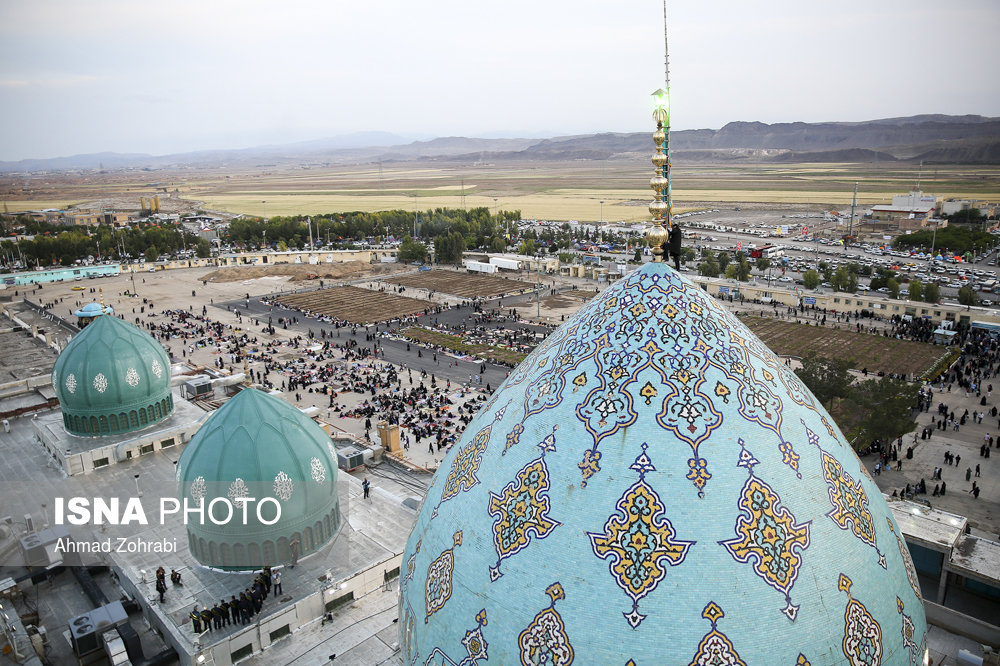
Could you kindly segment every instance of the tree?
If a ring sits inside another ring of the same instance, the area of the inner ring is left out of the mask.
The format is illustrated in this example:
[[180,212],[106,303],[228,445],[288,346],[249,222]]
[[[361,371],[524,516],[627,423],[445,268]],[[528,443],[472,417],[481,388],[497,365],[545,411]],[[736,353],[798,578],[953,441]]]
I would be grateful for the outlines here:
[[900,285],[898,281],[894,278],[889,278],[885,285],[891,298],[896,299],[899,297],[900,289]]
[[521,242],[518,252],[519,254],[528,256],[532,256],[536,253],[536,248],[535,241],[529,238]]
[[408,234],[401,241],[397,254],[397,260],[402,263],[423,262],[427,256],[427,248],[425,244],[420,242],[414,241]]
[[819,273],[816,270],[810,269],[803,274],[803,282],[806,289],[814,289],[819,286],[820,282],[821,282]]
[[765,257],[757,258],[756,264],[756,268],[761,272],[768,270],[771,266],[771,260]]
[[152,262],[156,261],[159,255],[159,252],[155,245],[149,245],[146,249],[144,255],[147,262]]
[[926,303],[937,303],[940,299],[940,290],[939,285],[935,282],[931,282],[923,287],[923,298]]
[[208,240],[203,238],[199,238],[196,243],[196,256],[199,258],[207,258],[211,256],[211,246]]
[[820,357],[814,352],[810,352],[802,361],[802,367],[794,371],[820,402],[832,408],[834,398],[842,398],[848,395],[852,379],[849,373],[849,362],[841,358],[833,359]]
[[916,424],[911,417],[911,410],[916,405],[918,386],[905,381],[883,377],[877,380],[872,380],[859,383],[851,392],[850,401],[854,406],[853,412],[862,416],[854,442],[855,449],[863,449],[876,439],[886,442],[912,430]]
[[502,253],[506,251],[506,242],[502,238],[497,236],[494,236],[490,238],[488,249],[489,253]]
[[703,262],[698,265],[699,274],[706,277],[718,277],[721,269],[718,262],[713,257],[708,257]]
[[922,283],[918,280],[914,279],[909,282],[908,291],[908,296],[909,300],[921,300],[922,292]]
[[726,251],[719,251],[717,255],[717,262],[721,271],[724,271],[730,262],[730,254]]
[[745,258],[741,258],[739,262],[736,265],[736,279],[743,282],[748,281],[751,273],[751,267]]
[[979,297],[976,291],[967,285],[960,288],[958,292],[958,297],[959,303],[968,307],[978,305],[979,301]]
[[857,289],[858,282],[855,274],[849,272],[847,268],[842,266],[836,269],[830,281],[835,290],[842,291],[849,293],[854,293]]
[[636,247],[633,258],[634,262],[638,263],[642,261],[642,247]]
[[690,247],[686,247],[682,249],[682,263],[694,262],[696,259],[696,253],[694,249]]
[[727,267],[725,271],[725,276],[727,279],[736,280],[738,273],[738,265],[730,263]]

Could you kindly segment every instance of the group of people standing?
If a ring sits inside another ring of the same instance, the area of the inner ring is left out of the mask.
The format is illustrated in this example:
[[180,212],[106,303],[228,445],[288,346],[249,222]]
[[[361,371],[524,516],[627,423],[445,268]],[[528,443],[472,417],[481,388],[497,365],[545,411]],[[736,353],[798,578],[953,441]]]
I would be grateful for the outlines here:
[[192,621],[194,633],[199,634],[206,631],[220,630],[232,624],[248,625],[253,616],[261,612],[263,603],[272,592],[276,595],[282,594],[281,572],[267,566],[255,577],[250,587],[241,592],[239,598],[232,594],[229,602],[223,599],[213,605],[211,609],[206,606],[201,610],[195,605],[189,616]]

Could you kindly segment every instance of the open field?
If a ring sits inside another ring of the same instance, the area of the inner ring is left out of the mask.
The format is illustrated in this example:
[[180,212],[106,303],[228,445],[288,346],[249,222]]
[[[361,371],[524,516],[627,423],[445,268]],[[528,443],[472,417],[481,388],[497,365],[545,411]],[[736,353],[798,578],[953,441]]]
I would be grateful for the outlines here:
[[841,330],[752,316],[745,316],[740,318],[775,354],[803,357],[813,352],[822,357],[847,359],[853,369],[867,368],[870,374],[880,372],[920,375],[931,367],[937,359],[947,353],[947,347],[909,341],[903,341],[854,331],[849,329]]
[[[328,165],[291,168],[161,170],[138,173],[130,171],[75,174],[48,174],[0,177],[0,198],[11,211],[80,204],[79,208],[137,210],[140,196],[160,195],[164,209],[210,210],[268,216],[396,209],[423,211],[439,207],[521,210],[524,218],[593,221],[603,220],[647,220],[646,204],[653,194],[646,184],[653,172],[647,156],[630,155],[606,160],[578,160],[567,162],[509,162],[485,165],[442,160],[384,165],[380,173],[377,165]],[[892,195],[910,191],[919,179],[923,190],[939,196],[1000,200],[1000,166],[941,165],[920,167],[909,163],[865,164],[685,163],[676,161],[673,176],[675,210],[735,203],[825,207],[849,205],[857,181],[861,206],[890,202]]]
[[431,302],[400,296],[385,292],[379,292],[348,286],[341,286],[322,290],[284,296],[277,299],[280,304],[348,321],[355,324],[369,324],[424,313],[427,309],[436,306]]
[[534,284],[495,276],[440,270],[431,270],[383,280],[389,283],[457,296],[464,299],[486,298],[534,289]]
[[370,264],[366,262],[352,261],[335,263],[250,265],[225,267],[206,273],[201,279],[211,282],[233,282],[266,277],[287,276],[293,281],[330,279],[334,280],[355,279],[367,276],[383,275],[399,269],[397,264]]
[[461,337],[418,327],[411,327],[402,331],[401,335],[411,341],[443,348],[459,354],[475,356],[493,363],[498,363],[512,367],[520,363],[528,355],[499,345],[470,344],[465,342]]

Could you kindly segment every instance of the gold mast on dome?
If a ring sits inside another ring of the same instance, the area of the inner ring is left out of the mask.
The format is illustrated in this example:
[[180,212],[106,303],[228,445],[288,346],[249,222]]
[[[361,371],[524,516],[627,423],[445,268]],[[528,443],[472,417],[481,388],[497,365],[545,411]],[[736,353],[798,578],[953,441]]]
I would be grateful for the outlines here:
[[653,216],[652,226],[647,232],[646,237],[652,253],[654,262],[662,261],[663,252],[662,245],[666,241],[672,218],[672,194],[670,170],[669,134],[670,120],[669,97],[669,59],[667,43],[666,2],[664,1],[665,84],[665,88],[654,91],[654,110],[652,116],[658,127],[653,135],[656,150],[651,159],[654,166],[654,175],[649,184],[656,194],[648,209]]

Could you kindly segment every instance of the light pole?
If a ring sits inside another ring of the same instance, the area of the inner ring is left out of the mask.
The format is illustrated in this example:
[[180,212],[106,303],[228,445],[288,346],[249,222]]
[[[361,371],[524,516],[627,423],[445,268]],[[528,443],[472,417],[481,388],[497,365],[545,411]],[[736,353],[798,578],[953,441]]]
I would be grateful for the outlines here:
[[540,292],[541,288],[540,279],[540,273],[541,253],[536,254],[536,316],[540,321]]
[[604,200],[601,200],[600,203],[601,208],[600,209],[600,222],[602,226],[604,221],[603,216],[603,210]]

